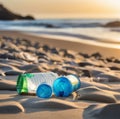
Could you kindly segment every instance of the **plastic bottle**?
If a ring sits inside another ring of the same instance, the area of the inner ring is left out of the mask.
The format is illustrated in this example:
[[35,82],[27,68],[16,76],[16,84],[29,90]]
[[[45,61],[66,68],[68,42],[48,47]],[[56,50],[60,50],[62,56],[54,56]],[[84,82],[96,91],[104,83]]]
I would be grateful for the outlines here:
[[67,97],[74,91],[75,91],[80,88],[81,82],[80,84],[80,80],[77,76],[73,75],[69,75],[67,76],[63,76],[56,79],[53,83],[53,91],[55,95],[55,96],[62,97]]
[[50,72],[45,72],[41,73],[41,72],[39,73],[28,73],[19,75],[17,82],[17,90],[18,94],[36,94],[36,91],[39,86],[40,85],[44,83],[48,84],[48,85],[52,86],[55,79],[59,77],[58,76],[56,73]]

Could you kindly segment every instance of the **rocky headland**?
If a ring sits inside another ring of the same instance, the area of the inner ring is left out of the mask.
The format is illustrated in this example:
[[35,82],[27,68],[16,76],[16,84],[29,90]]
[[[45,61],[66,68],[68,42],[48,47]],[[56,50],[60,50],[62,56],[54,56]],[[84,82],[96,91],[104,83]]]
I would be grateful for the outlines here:
[[30,16],[31,15],[24,16],[14,13],[5,7],[1,4],[0,5],[0,20],[34,20],[34,17]]

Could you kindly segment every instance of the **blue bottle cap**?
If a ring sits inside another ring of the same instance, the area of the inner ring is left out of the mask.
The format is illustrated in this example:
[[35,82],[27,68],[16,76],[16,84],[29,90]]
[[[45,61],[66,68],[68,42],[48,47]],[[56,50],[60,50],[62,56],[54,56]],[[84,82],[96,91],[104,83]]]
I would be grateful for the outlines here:
[[52,89],[50,85],[46,84],[43,84],[39,85],[36,91],[36,95],[41,98],[50,98],[52,95]]
[[53,84],[53,90],[55,95],[59,97],[68,97],[72,92],[72,85],[70,81],[65,77],[60,77],[56,79]]

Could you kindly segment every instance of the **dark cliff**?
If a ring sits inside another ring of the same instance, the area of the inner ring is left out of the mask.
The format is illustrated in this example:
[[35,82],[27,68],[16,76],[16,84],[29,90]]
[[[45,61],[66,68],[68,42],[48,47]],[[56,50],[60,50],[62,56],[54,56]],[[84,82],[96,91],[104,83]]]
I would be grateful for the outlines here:
[[29,16],[22,16],[18,14],[16,14],[12,12],[6,8],[1,4],[0,5],[0,20],[34,20],[34,18],[33,17],[28,15]]
[[111,21],[113,22],[109,22],[102,26],[105,27],[120,27],[120,21]]

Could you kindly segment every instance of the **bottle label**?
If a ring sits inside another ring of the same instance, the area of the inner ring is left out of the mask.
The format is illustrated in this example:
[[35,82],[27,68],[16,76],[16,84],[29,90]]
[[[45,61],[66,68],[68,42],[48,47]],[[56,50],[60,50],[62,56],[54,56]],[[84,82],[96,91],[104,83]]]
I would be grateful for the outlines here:
[[17,86],[17,91],[19,94],[24,93],[28,93],[28,87],[27,89],[28,85],[27,87],[27,81],[25,75],[24,77],[22,73],[21,75],[18,76],[17,84],[16,88]]
[[65,77],[71,82],[72,86],[72,90],[75,91],[80,88],[80,80],[78,79],[79,78],[74,75],[69,75]]

